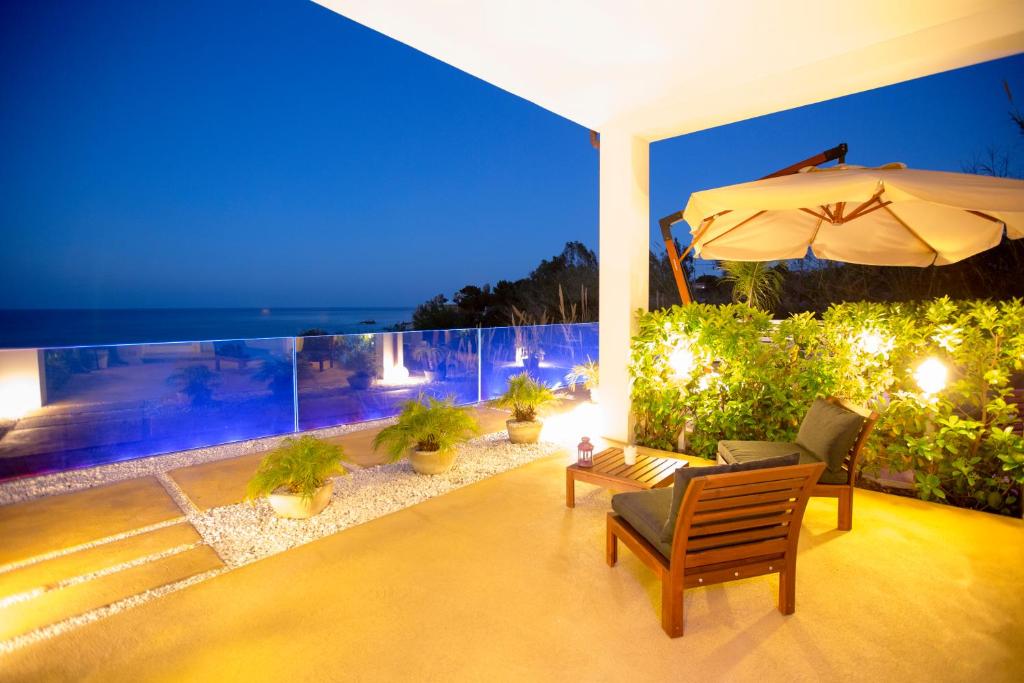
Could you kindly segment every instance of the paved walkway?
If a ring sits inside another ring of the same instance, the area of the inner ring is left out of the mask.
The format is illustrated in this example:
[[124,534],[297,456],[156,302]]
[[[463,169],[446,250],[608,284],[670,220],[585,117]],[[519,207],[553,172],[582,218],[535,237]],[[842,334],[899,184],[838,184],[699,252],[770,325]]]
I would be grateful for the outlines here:
[[[155,475],[0,506],[0,643],[53,626],[62,628],[126,602],[185,581],[201,580],[226,568],[223,562],[185,518],[185,509],[194,506],[202,511],[243,501],[246,484],[267,452],[260,452],[180,468],[166,473],[185,496],[176,502]],[[381,427],[374,427],[327,439],[342,446],[351,462],[364,467],[381,463],[383,457],[373,452],[371,443]],[[483,406],[473,408],[484,434],[504,430],[508,413]]]
[[0,680],[491,680],[987,680],[1019,680],[1024,662],[1024,522],[858,490],[853,532],[835,531],[835,501],[812,499],[804,522],[798,573],[796,614],[785,618],[775,610],[776,577],[763,577],[686,592],[686,637],[671,641],[662,632],[657,618],[660,593],[652,574],[624,549],[614,570],[604,564],[604,517],[609,506],[607,492],[580,484],[575,510],[564,508],[564,457],[545,459],[226,574],[0,658]]

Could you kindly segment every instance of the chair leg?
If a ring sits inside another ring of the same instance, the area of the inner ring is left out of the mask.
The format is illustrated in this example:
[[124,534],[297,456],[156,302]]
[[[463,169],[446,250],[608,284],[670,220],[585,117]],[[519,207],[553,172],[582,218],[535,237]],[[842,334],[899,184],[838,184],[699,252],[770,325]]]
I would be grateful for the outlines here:
[[662,628],[669,637],[676,638],[684,635],[684,620],[683,583],[682,576],[674,580],[671,573],[665,573],[662,577],[662,603],[661,608]]
[[610,567],[614,567],[617,562],[617,548],[618,550],[617,537],[613,530],[609,519],[606,529],[606,562]]
[[779,596],[778,609],[782,614],[787,615],[794,613],[795,606],[796,569],[795,562],[786,562],[785,566],[779,574]]
[[853,487],[845,487],[839,491],[838,502],[838,530],[848,531],[852,529],[853,503]]

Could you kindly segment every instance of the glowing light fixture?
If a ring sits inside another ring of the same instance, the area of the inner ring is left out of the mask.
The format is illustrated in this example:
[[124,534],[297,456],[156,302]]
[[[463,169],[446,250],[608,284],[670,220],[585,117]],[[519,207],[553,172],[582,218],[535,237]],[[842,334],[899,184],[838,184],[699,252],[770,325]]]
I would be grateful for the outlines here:
[[919,365],[914,374],[915,379],[918,385],[926,395],[933,395],[945,388],[947,381],[948,371],[945,365],[935,357],[929,357]]
[[688,380],[696,366],[695,358],[690,348],[680,343],[670,355],[668,359],[669,365],[676,379],[680,381],[684,381]]
[[856,348],[863,354],[874,356],[882,354],[886,354],[892,349],[892,340],[884,337],[878,332],[874,330],[864,330],[856,336],[855,344]]
[[9,377],[0,379],[0,418],[18,419],[23,417],[32,410],[40,407],[40,393],[38,380],[32,378]]

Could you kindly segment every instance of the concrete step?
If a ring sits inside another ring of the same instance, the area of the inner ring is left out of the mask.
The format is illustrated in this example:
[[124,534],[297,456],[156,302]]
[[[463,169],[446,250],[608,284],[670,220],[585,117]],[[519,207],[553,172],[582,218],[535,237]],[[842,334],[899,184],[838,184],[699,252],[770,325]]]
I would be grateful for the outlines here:
[[196,544],[202,540],[200,535],[189,523],[180,523],[84,549],[0,573],[0,600],[31,591],[48,590],[64,582],[175,549]]
[[0,640],[6,640],[112,604],[124,599],[192,577],[224,566],[217,554],[206,545],[78,583],[69,584],[27,599],[12,603],[0,608]]

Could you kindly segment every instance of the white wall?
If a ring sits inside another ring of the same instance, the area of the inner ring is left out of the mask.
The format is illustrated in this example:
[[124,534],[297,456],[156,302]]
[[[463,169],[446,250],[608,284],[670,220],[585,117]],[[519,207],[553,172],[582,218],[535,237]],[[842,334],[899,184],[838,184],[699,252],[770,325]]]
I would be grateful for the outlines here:
[[43,378],[38,350],[30,350],[16,349],[14,350],[0,350],[0,419],[20,418],[30,411],[40,408],[43,402]]
[[630,436],[630,414],[628,363],[630,341],[636,330],[635,311],[648,307],[649,258],[649,143],[635,136],[615,131],[602,131],[600,141],[599,232],[600,279],[599,283],[600,347],[600,394],[606,437],[626,441]]

